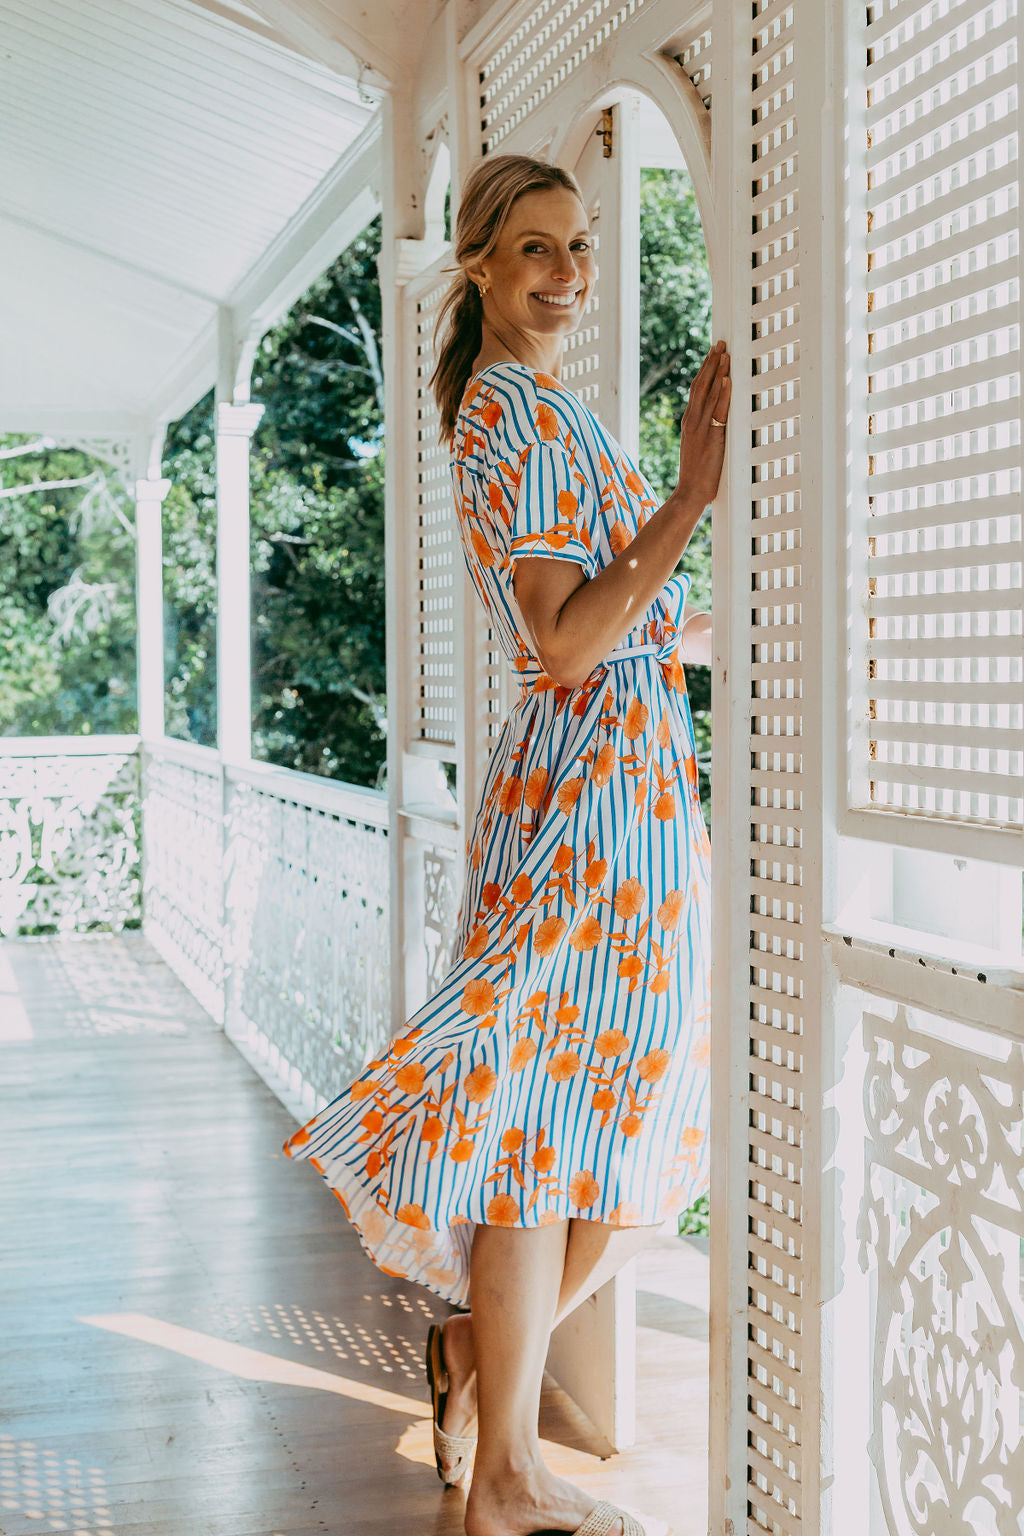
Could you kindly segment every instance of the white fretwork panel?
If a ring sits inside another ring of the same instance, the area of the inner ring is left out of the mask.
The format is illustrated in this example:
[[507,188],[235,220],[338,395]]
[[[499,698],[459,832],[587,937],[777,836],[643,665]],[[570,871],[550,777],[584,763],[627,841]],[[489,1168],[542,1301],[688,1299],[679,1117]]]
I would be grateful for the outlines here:
[[505,138],[564,83],[586,58],[643,8],[644,0],[540,0],[512,30],[478,72],[483,154],[496,152]]
[[1024,1446],[1021,1439],[1024,1362],[1021,1253],[1024,1240],[1024,1153],[1021,1146],[1024,1055],[1020,1042],[895,1004],[891,1020],[872,1011],[863,1012],[863,1039],[868,1067],[864,1085],[865,1173],[859,1232],[862,1265],[873,1277],[870,1326],[872,1359],[869,1450],[882,1513],[869,1536],[933,1536],[937,1531],[969,1531],[974,1536],[1019,1536],[1024,1518]]
[[418,283],[410,306],[408,331],[415,344],[416,502],[413,512],[414,549],[405,556],[413,560],[412,594],[414,605],[410,621],[412,656],[410,740],[432,743],[444,759],[455,761],[459,706],[456,695],[456,584],[463,580],[464,564],[454,512],[448,451],[439,441],[439,419],[429,380],[435,366],[433,334],[437,311],[448,285],[448,276],[439,276],[425,287]]
[[427,953],[427,996],[432,996],[451,967],[455,924],[458,913],[463,867],[452,851],[438,847],[426,847],[423,854],[424,892],[424,937]]
[[803,570],[801,548],[798,168],[794,95],[796,11],[806,24],[809,7],[756,0],[750,35],[750,96],[740,115],[749,122],[752,311],[750,586],[752,669],[751,736],[750,1018],[748,1268],[748,1530],[790,1536],[802,1529],[801,1449],[803,1296],[805,1289],[802,1189],[803,1066],[805,1029],[802,831],[806,791],[803,755]]
[[155,747],[142,750],[142,804],[144,864],[144,927],[147,938],[213,1018],[223,1023],[224,1007],[222,808],[223,786],[219,763],[212,753],[209,766],[183,762]]
[[232,783],[226,825],[227,963],[231,971],[227,1015],[227,1030],[261,1057],[294,1093],[303,1092],[325,1101],[337,1095],[385,1043],[390,1031],[389,958],[389,864],[385,829],[301,804],[241,781]]
[[102,931],[118,932],[140,919],[138,759],[135,750],[84,754],[0,755],[0,935]]
[[864,441],[867,502],[854,531],[864,542],[868,584],[858,654],[868,660],[853,734],[857,744],[851,805],[1016,829],[1024,826],[1024,637],[1022,633],[1020,170],[1021,17],[1018,0],[873,0],[867,7],[867,273],[860,364],[868,369],[868,423]]

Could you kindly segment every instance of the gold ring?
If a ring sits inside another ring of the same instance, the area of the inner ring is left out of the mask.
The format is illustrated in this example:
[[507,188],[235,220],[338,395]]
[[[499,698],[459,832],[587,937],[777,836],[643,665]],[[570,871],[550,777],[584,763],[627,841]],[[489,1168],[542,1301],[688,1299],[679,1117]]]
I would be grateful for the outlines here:
[[712,416],[711,419],[711,424],[716,427],[723,428],[726,426],[726,423],[719,421]]

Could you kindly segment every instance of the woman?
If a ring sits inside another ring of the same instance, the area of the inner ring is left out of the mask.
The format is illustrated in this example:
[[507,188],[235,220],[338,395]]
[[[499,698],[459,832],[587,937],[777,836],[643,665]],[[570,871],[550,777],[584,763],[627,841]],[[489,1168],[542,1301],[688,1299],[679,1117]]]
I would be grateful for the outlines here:
[[364,1074],[285,1145],[290,1156],[307,1157],[326,1178],[376,1263],[471,1311],[454,1314],[427,1339],[438,1475],[462,1483],[477,1444],[465,1515],[466,1536],[575,1532],[577,1536],[644,1536],[635,1517],[552,1475],[542,1461],[536,1420],[550,1330],[627,1262],[667,1217],[687,1206],[707,1185],[710,848],[700,811],[692,726],[680,658],[710,662],[709,616],[686,613],[688,578],[671,575],[720,479],[730,384],[724,345],[712,349],[694,382],[682,428],[679,485],[663,506],[629,457],[560,379],[564,340],[578,326],[597,277],[582,195],[572,175],[526,156],[487,156],[467,179],[454,241],[459,274],[437,321],[450,317],[432,382],[448,447],[465,559],[490,621],[520,681],[520,696],[494,745],[473,826],[452,967],[436,993]]

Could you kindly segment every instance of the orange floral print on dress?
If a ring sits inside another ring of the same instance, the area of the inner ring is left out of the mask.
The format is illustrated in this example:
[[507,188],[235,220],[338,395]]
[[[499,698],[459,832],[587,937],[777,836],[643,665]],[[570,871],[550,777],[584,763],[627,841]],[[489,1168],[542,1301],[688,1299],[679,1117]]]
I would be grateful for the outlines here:
[[509,1072],[517,1072],[524,1069],[537,1053],[537,1045],[532,1040],[527,1039],[516,1042],[511,1052],[509,1060]]
[[[589,581],[630,546],[659,503],[638,466],[573,392],[547,372],[507,361],[473,375],[461,404],[451,465],[453,503],[465,563],[488,629],[488,649],[505,657],[515,702],[503,721],[488,718],[476,800],[456,834],[466,860],[454,922],[438,900],[431,907],[429,956],[412,953],[410,972],[431,961],[427,999],[334,1100],[286,1143],[289,1155],[320,1170],[378,1266],[466,1307],[473,1228],[481,1222],[518,1229],[583,1218],[616,1226],[655,1225],[685,1207],[708,1186],[709,1160],[710,846],[700,809],[698,768],[680,644],[688,577],[673,578],[578,687],[566,687],[541,664],[514,597],[517,562],[523,558],[573,564],[579,581]],[[365,995],[383,1020],[386,982],[368,950]],[[484,726],[483,696],[470,704]]]
[[533,936],[533,947],[535,952],[542,956],[550,954],[555,950],[565,932],[568,925],[564,919],[558,916],[553,916],[544,920],[536,930]]
[[397,1220],[408,1225],[426,1230],[430,1230],[431,1224],[429,1218],[420,1206],[415,1204],[406,1204],[398,1209],[396,1213]]
[[636,917],[644,906],[646,895],[644,888],[640,881],[634,877],[628,877],[619,884],[614,897],[614,908],[616,915],[625,920]]
[[665,1074],[671,1061],[671,1055],[666,1049],[655,1048],[639,1060],[637,1067],[640,1077],[647,1082],[656,1082]]
[[557,1082],[562,1082],[572,1077],[580,1070],[581,1062],[579,1056],[571,1052],[561,1052],[552,1058],[547,1064],[547,1073]]
[[495,990],[493,985],[485,979],[475,979],[466,983],[462,996],[461,1006],[464,1011],[473,1015],[481,1015],[486,1013],[492,1008],[495,998]]
[[482,1102],[489,1098],[493,1092],[497,1083],[497,1075],[492,1067],[485,1063],[480,1063],[470,1073],[465,1080],[464,1084],[466,1096],[471,1102],[477,1103]]
[[616,763],[616,751],[613,743],[607,741],[601,748],[596,757],[591,772],[591,778],[594,783],[602,787],[609,783]]
[[399,1067],[395,1074],[395,1083],[403,1093],[416,1094],[422,1089],[426,1074],[426,1065],[421,1062],[410,1062]]
[[569,1195],[573,1204],[581,1209],[586,1209],[594,1205],[600,1196],[600,1186],[590,1170],[581,1170],[570,1179],[569,1190]]
[[497,1194],[489,1202],[486,1209],[486,1220],[487,1224],[506,1227],[518,1225],[519,1213],[519,1205],[509,1194]]

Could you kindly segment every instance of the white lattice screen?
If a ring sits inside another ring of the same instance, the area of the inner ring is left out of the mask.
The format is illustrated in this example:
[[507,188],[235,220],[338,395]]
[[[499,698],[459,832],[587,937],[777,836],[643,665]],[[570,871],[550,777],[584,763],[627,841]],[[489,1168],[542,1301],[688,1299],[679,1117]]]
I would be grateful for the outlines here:
[[1019,126],[1021,19],[1018,0],[878,0],[867,7],[867,286],[864,340],[868,366],[867,515],[858,531],[867,541],[866,721],[859,722],[851,804],[970,823],[1019,829],[1024,825],[1024,640],[1022,630],[1021,405]]
[[697,90],[705,107],[710,110],[712,86],[712,32],[710,8],[708,8],[686,26],[672,50],[673,56],[688,76]]
[[795,6],[778,0],[756,0],[750,35],[749,139],[738,139],[737,151],[751,162],[751,466],[750,540],[751,669],[750,1020],[748,1244],[748,1374],[747,1389],[748,1529],[790,1535],[802,1529],[802,1297],[805,1289],[802,1172],[802,1129],[805,1010],[803,862],[804,778],[801,526],[798,187],[795,101]]
[[540,0],[508,35],[479,70],[479,93],[483,124],[482,152],[492,154],[536,106],[549,98],[579,65],[643,7],[646,0]]
[[489,755],[503,723],[511,692],[511,683],[505,680],[509,667],[475,591],[470,598],[476,606],[473,612],[475,627],[475,657],[476,663],[472,699],[472,717],[475,727],[475,755],[477,782],[481,784]]
[[[576,331],[566,338],[563,352],[561,380],[591,410],[600,416],[600,278],[597,287],[593,290]],[[600,229],[592,223],[593,249],[595,259],[600,265]]]
[[419,285],[412,301],[408,327],[415,345],[416,501],[412,522],[416,544],[415,559],[414,612],[409,630],[412,640],[409,741],[431,744],[445,760],[455,761],[458,706],[456,695],[456,583],[462,580],[463,558],[456,529],[447,451],[438,441],[439,417],[429,382],[434,367],[433,332],[437,312],[450,278],[438,276]]

